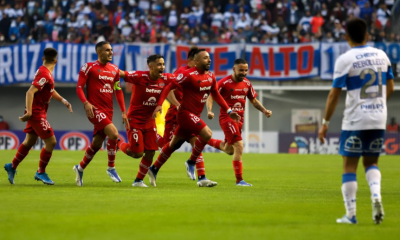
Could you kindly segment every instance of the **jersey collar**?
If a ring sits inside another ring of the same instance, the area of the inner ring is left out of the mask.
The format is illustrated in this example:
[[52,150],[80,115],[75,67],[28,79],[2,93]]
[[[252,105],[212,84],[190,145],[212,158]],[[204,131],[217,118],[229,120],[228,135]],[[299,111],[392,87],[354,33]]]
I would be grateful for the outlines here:
[[356,46],[352,48],[365,48],[369,46],[367,45],[363,45],[361,46]]

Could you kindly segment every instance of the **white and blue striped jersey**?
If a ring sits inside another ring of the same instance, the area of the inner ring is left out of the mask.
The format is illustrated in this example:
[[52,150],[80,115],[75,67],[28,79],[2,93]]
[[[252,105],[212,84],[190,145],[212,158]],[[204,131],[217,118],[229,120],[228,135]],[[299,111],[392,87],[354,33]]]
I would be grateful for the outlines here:
[[333,88],[340,88],[347,87],[346,103],[344,112],[344,116],[342,124],[342,130],[357,130],[380,129],[385,129],[387,117],[386,92],[386,81],[394,78],[390,62],[387,56],[382,50],[367,46],[355,47],[343,54],[336,60],[334,73]]

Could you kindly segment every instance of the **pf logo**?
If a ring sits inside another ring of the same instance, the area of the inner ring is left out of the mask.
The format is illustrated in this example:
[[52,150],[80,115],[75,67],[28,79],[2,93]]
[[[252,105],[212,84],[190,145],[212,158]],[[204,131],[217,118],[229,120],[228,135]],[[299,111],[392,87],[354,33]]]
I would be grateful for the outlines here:
[[84,134],[80,132],[68,132],[62,136],[60,140],[60,148],[63,150],[71,150],[75,151],[76,150],[84,150],[88,147],[90,142],[89,141],[88,137]]
[[8,131],[0,131],[0,150],[6,150],[13,149],[17,149],[19,145],[19,140],[17,136],[17,135],[12,132]]
[[[103,142],[101,149],[102,150],[107,150],[107,146],[108,138],[107,136],[106,138]],[[119,137],[120,141],[125,142],[127,142],[125,137],[123,135],[119,134],[118,139]]]

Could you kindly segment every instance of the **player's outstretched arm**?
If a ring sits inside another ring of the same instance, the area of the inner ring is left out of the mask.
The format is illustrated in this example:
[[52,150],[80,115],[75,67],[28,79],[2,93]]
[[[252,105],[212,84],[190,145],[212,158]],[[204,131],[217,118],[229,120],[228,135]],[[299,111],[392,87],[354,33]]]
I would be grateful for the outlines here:
[[21,117],[19,117],[19,120],[23,122],[25,122],[31,117],[32,113],[32,107],[34,95],[38,90],[39,89],[34,86],[35,85],[31,85],[31,86],[27,92],[26,95],[26,113]]
[[207,100],[206,107],[207,105],[207,110],[208,114],[207,115],[208,119],[213,119],[214,117],[214,112],[213,114],[212,109],[213,103],[214,101],[212,96],[209,96]]
[[72,109],[72,105],[65,99],[61,96],[59,94],[56,90],[54,90],[52,96],[54,99],[62,103],[69,109],[70,113],[74,112],[73,111]]
[[225,111],[228,113],[229,117],[237,122],[239,122],[241,118],[239,114],[235,112],[233,112],[231,108],[230,109],[226,102],[222,97],[219,92],[219,91],[216,90],[216,88],[212,88],[211,91],[211,95],[215,100],[220,107]]
[[158,112],[162,113],[162,105],[165,100],[170,92],[171,90],[176,89],[176,87],[175,82],[170,82],[162,91],[158,100],[157,105],[153,113],[152,118],[155,119],[157,115]]
[[267,109],[255,98],[251,99],[250,101],[254,107],[264,114],[267,118],[268,118],[272,116],[272,111]]
[[334,112],[339,100],[340,94],[342,89],[340,88],[332,88],[329,94],[327,99],[325,113],[322,125],[319,130],[319,140],[323,143],[325,142],[324,139],[328,130],[329,122]]
[[[129,119],[128,121],[125,105],[123,91],[122,92],[121,88],[115,88],[115,93],[118,104],[122,113],[122,117],[123,123],[125,126],[128,131],[130,128],[129,123]],[[118,83],[119,85],[119,80]]]
[[125,76],[125,71],[119,70],[119,73],[120,77],[125,79],[125,78],[126,74]]

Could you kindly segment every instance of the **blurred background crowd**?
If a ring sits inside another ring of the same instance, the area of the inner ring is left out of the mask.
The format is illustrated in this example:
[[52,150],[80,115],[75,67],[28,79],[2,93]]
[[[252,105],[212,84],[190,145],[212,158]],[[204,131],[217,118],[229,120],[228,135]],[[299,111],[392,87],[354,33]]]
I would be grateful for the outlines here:
[[321,41],[334,42],[345,41],[345,26],[347,21],[355,17],[359,17],[364,19],[368,22],[370,37],[369,41],[382,42],[400,42],[400,35],[391,32],[393,28],[390,20],[391,10],[395,0],[216,0],[104,0],[0,0],[0,46],[19,43],[30,43],[54,41],[76,43],[95,43],[101,40],[106,40],[112,43],[137,42],[183,44],[224,43],[252,42],[257,43],[292,43]]

